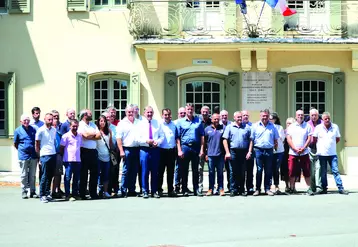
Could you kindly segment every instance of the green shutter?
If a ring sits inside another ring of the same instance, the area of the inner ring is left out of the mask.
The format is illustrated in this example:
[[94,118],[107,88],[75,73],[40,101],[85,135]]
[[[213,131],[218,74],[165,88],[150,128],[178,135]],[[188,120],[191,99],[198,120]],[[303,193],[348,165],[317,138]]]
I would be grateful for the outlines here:
[[87,11],[88,9],[87,1],[91,1],[89,0],[67,0],[67,10],[70,11]]
[[229,119],[232,119],[232,117],[235,111],[237,111],[242,108],[241,107],[241,101],[242,103],[240,85],[241,87],[240,80],[240,74],[238,73],[229,73],[225,80],[225,96],[226,94],[225,101],[225,107],[229,114]]
[[342,12],[341,5],[341,1],[331,1],[329,2],[330,8],[330,30],[332,30],[332,33],[337,33],[341,32],[342,27],[341,16],[341,10]]
[[237,4],[234,2],[236,1],[229,1],[224,3],[226,4],[225,11],[225,17],[224,24],[225,32],[229,35],[235,35],[238,33],[237,26]]
[[165,73],[164,78],[164,108],[168,108],[171,109],[173,118],[176,118],[177,114],[178,106],[178,79],[176,75],[176,73]]
[[15,14],[30,13],[31,9],[31,0],[8,0],[8,12],[11,14]]
[[135,72],[131,74],[130,79],[130,84],[129,89],[130,91],[129,104],[137,104],[140,110],[140,83],[141,85],[140,78],[140,74],[136,72]]
[[282,123],[285,123],[289,115],[288,103],[288,74],[284,72],[277,72],[276,75],[276,96],[275,94],[276,104],[275,111],[277,112],[280,117]]
[[86,72],[79,72],[77,73],[76,74],[76,90],[77,92],[76,97],[77,95],[76,104],[76,110],[78,114],[82,109],[84,109],[88,108],[88,76]]
[[340,130],[341,136],[341,140],[337,145],[337,152],[339,159],[339,167],[341,171],[344,171],[343,166],[344,157],[345,137],[345,74],[342,72],[338,72],[333,74],[333,106],[332,121],[338,125]]
[[16,89],[15,85],[16,81],[15,73],[13,72],[9,72],[8,75],[7,95],[6,101],[7,105],[6,109],[7,111],[6,118],[7,116],[6,126],[6,130],[7,134],[9,137],[13,137],[13,134],[16,128],[16,120],[15,122],[16,116]]

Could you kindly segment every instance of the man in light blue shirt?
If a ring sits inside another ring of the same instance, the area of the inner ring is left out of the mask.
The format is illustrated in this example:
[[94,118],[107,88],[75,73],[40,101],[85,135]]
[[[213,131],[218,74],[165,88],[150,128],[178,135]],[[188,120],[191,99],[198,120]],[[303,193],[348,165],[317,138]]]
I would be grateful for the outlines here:
[[44,122],[40,120],[40,117],[41,111],[39,107],[33,107],[32,110],[31,109],[33,119],[30,120],[30,126],[31,126],[37,130],[44,125]]
[[[246,170],[247,168],[246,175],[246,187],[248,191],[247,193],[248,195],[252,195],[254,192],[253,176],[254,166],[254,160],[255,154],[253,149],[253,152],[250,158],[246,162]],[[241,111],[242,115],[242,121],[245,125],[250,127],[251,129],[252,123],[249,119],[250,115],[248,111],[247,110],[243,110]]]
[[258,196],[260,193],[262,181],[262,173],[264,169],[265,171],[264,185],[265,193],[270,196],[273,196],[274,194],[270,189],[270,180],[272,176],[272,169],[273,149],[277,147],[277,141],[279,137],[279,133],[273,124],[269,121],[270,110],[266,109],[260,111],[260,117],[261,121],[258,122],[252,126],[251,139],[249,150],[246,158],[250,160],[253,148],[255,152],[257,169],[256,176],[256,190],[253,196]]
[[158,187],[158,191],[161,197],[163,191],[162,187],[163,183],[163,179],[165,170],[165,167],[167,170],[167,174],[168,196],[171,197],[178,197],[173,187],[174,169],[176,157],[176,145],[181,141],[179,141],[177,128],[171,119],[171,110],[168,108],[162,110],[162,115],[163,119],[162,124],[162,128],[164,135],[163,141],[160,145],[160,159],[159,168]]

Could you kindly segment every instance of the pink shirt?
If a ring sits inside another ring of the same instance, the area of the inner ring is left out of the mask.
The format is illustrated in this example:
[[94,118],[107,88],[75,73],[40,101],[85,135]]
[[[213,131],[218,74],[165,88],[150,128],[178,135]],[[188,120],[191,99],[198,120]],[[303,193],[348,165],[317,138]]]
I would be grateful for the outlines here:
[[65,146],[64,151],[63,162],[81,162],[80,154],[80,150],[82,142],[82,138],[81,134],[77,133],[75,137],[71,131],[69,131],[62,136],[61,142],[61,146]]

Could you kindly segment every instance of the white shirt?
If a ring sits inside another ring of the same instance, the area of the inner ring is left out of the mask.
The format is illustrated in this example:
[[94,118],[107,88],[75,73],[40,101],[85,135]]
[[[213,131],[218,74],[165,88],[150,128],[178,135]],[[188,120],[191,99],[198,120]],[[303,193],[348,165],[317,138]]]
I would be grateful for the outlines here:
[[[307,140],[307,138],[313,134],[312,131],[311,126],[306,122],[302,122],[304,123],[300,124],[297,122],[291,124],[287,131],[287,135],[291,136],[292,141],[294,146],[297,148],[302,148],[305,144]],[[290,155],[299,156],[300,155],[295,152],[293,151],[291,147],[290,148],[289,153]],[[307,147],[301,155],[305,155],[308,154],[309,151]]]
[[177,129],[176,126],[173,121],[171,121],[168,123],[167,123],[164,121],[163,120],[162,127],[162,128],[164,136],[163,141],[160,145],[160,148],[169,149],[175,148],[176,144],[177,133]]
[[56,141],[56,129],[52,127],[51,126],[49,130],[46,126],[47,125],[44,125],[38,129],[36,133],[35,140],[40,141],[40,156],[51,155],[57,154],[56,153],[55,143]]
[[278,144],[277,147],[277,151],[276,149],[275,153],[283,153],[284,151],[284,141],[286,137],[283,127],[280,125],[276,125],[275,123],[275,126],[279,134]]
[[123,118],[121,122],[119,122],[116,128],[116,137],[117,139],[121,139],[123,148],[124,147],[135,147],[139,146],[138,141],[138,129],[136,121],[133,122],[135,123],[130,122],[128,118],[126,117],[124,118]]
[[[149,140],[149,120],[148,120],[144,118],[143,119],[138,125],[139,136],[138,140],[140,146],[149,147],[149,144],[146,143],[147,140]],[[161,143],[162,143],[164,138],[164,134],[162,128],[162,124],[160,124],[157,120],[153,119],[151,120],[152,134],[152,139],[156,142],[157,142],[159,147]]]
[[[87,125],[84,121],[80,121],[78,129],[78,133],[82,134],[85,133],[97,134],[99,131],[97,127],[94,123],[90,122]],[[83,137],[81,147],[88,149],[96,149],[97,144],[96,141],[97,140],[89,140]]]
[[96,141],[97,145],[96,150],[97,148],[98,154],[98,159],[104,162],[109,162],[110,160],[110,156],[109,151],[104,141],[107,143],[108,147],[110,146],[109,143],[109,134],[107,135],[102,134],[103,137],[104,138],[100,137],[102,138]]
[[331,122],[331,127],[327,130],[323,123],[322,123],[318,125],[317,125],[314,132],[313,136],[318,138],[317,139],[317,145],[316,143],[317,149],[317,155],[326,156],[330,156],[337,155],[336,148],[336,138],[340,138],[341,137],[340,133],[339,128],[336,124],[332,123]]

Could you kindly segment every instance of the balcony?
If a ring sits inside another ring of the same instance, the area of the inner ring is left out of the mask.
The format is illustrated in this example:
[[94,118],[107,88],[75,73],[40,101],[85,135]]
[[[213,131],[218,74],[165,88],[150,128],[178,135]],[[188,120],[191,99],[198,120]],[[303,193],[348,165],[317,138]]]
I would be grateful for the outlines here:
[[287,17],[283,17],[278,10],[272,8],[260,0],[247,0],[247,14],[242,14],[240,6],[233,1],[205,1],[199,0],[195,2],[178,0],[156,0],[152,1],[144,0],[131,0],[128,5],[130,12],[128,24],[131,35],[137,40],[161,39],[165,40],[206,38],[211,39],[232,39],[249,40],[290,38],[295,40],[302,39],[306,40],[313,39],[345,39],[358,37],[358,1],[323,1],[293,0],[288,1],[288,6],[296,10],[297,14]]

